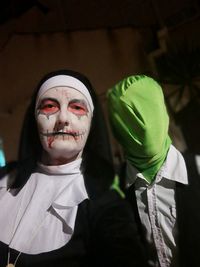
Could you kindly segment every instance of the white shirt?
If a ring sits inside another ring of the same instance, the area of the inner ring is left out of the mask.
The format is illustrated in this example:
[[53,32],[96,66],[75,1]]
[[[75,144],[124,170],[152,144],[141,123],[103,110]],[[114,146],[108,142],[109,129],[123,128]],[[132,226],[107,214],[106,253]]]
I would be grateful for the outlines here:
[[[128,186],[134,183],[136,191],[135,189],[139,214],[149,246],[150,259],[149,262],[153,266],[169,267],[170,266],[177,266],[177,251],[176,238],[177,234],[176,219],[176,211],[175,192],[176,182],[184,184],[188,184],[187,172],[184,160],[180,152],[173,146],[171,146],[166,160],[156,176],[155,180],[150,186],[141,173],[139,173],[128,161],[127,168],[127,180]],[[153,255],[155,247],[157,252],[158,260],[156,260],[155,255]]]
[[33,173],[24,187],[18,192],[11,190],[7,190],[7,176],[0,181],[0,230],[0,241],[4,242],[14,249],[29,254],[36,254],[57,249],[65,245],[71,238],[73,233],[78,206],[83,200],[88,198],[84,183],[83,177],[80,171],[81,158],[68,164],[56,166],[47,166],[39,164],[37,172]]

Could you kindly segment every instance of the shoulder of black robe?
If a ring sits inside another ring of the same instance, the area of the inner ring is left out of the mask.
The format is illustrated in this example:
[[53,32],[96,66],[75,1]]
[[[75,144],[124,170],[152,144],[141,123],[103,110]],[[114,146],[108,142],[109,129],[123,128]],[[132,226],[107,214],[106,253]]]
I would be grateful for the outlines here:
[[110,190],[98,199],[90,203],[90,219],[91,245],[91,253],[95,267],[133,267],[131,266],[140,267],[147,267],[147,260],[143,245],[139,235],[133,211],[130,204],[127,200],[122,198],[115,190]]

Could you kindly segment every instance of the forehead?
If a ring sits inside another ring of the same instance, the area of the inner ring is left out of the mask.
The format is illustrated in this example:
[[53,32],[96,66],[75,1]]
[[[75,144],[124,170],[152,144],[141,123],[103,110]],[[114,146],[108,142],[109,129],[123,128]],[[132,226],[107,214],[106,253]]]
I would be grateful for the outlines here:
[[74,88],[65,86],[59,86],[57,87],[51,88],[46,91],[45,93],[40,96],[40,99],[47,98],[52,98],[60,100],[65,98],[66,99],[81,99],[86,101],[87,103],[87,99],[86,98],[81,92]]

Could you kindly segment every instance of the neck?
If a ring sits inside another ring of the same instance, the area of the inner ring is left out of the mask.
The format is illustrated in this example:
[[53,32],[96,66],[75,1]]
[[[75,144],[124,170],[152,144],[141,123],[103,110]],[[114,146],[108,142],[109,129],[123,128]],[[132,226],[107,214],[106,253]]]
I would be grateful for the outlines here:
[[52,165],[54,166],[59,165],[63,165],[71,162],[81,157],[81,153],[79,153],[71,157],[65,157],[61,156],[57,157],[53,157],[47,153],[45,151],[42,156],[42,159],[41,160],[43,164],[48,165]]

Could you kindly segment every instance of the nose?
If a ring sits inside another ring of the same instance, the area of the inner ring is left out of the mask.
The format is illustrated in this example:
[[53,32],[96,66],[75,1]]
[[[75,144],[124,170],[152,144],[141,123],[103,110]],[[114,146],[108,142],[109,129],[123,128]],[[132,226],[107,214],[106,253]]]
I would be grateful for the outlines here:
[[56,124],[55,126],[57,132],[58,131],[64,128],[64,127],[69,125],[69,115],[66,109],[61,109],[59,113],[58,114]]

